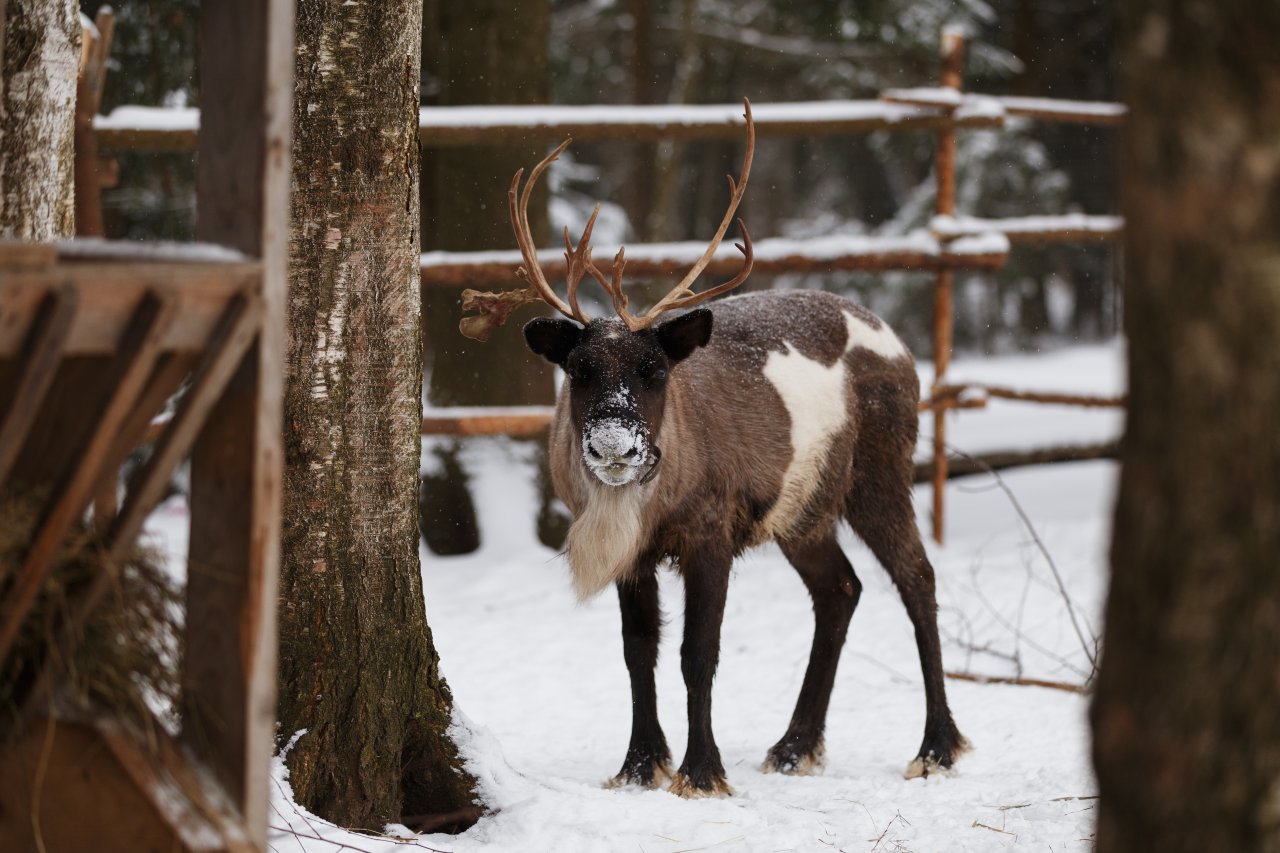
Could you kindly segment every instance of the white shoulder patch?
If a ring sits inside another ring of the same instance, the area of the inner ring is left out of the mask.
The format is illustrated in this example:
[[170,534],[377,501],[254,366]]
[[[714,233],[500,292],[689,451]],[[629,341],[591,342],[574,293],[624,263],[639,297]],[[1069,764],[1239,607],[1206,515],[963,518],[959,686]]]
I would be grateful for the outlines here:
[[849,352],[856,348],[868,349],[888,359],[902,358],[908,354],[906,347],[888,325],[882,322],[880,329],[874,329],[867,323],[847,311],[843,311],[846,322],[848,336],[845,352]]

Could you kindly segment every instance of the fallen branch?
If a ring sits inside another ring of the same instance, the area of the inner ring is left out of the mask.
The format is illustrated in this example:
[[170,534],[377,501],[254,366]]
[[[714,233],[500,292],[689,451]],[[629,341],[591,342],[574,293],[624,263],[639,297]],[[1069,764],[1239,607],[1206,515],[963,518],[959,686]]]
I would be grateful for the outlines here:
[[965,672],[945,671],[944,675],[949,678],[983,684],[995,684],[1038,687],[1060,690],[1080,694],[1084,694],[1086,690],[1085,686],[1070,683],[1022,677],[996,676],[976,674]]
[[[1118,458],[1119,450],[1118,440],[1085,445],[1069,445],[1021,451],[1004,451],[972,456],[964,453],[950,460],[948,468],[948,478],[969,476],[1023,466]],[[932,478],[933,464],[931,460],[915,464],[914,483],[930,482]]]

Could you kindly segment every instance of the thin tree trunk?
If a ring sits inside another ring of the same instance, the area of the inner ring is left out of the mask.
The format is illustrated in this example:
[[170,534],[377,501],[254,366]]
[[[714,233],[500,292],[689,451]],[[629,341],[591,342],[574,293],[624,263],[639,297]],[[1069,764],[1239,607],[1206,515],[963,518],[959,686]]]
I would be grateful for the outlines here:
[[0,5],[3,22],[3,45],[0,54],[0,238],[45,241],[74,235],[74,132],[76,87],[80,55],[81,29],[77,5],[69,0],[8,0]]
[[421,0],[337,4],[323,0],[300,0],[297,21],[297,72],[294,123],[294,194],[291,239],[281,624],[280,736],[283,742],[305,729],[289,754],[290,780],[300,803],[336,823],[376,829],[403,816],[451,813],[472,803],[472,785],[446,732],[452,703],[425,620],[419,561],[416,505],[421,407],[417,127]]
[[1280,851],[1280,372],[1280,5],[1234,0],[1209,5],[1147,0],[1123,5],[1121,61],[1130,108],[1122,164],[1127,263],[1125,323],[1130,343],[1130,405],[1112,551],[1112,579],[1106,614],[1105,650],[1093,709],[1094,757],[1100,788],[1098,851]]

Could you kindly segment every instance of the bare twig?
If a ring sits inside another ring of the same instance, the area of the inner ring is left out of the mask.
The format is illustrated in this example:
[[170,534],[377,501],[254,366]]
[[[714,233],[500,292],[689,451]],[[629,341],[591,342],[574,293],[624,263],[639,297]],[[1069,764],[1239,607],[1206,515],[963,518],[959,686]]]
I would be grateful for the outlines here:
[[[1085,638],[1075,611],[1075,607],[1055,562],[1024,509],[999,473],[987,466],[987,472],[993,477],[1012,505],[1049,567],[1063,601],[1072,626],[1091,668],[1086,681],[1092,681],[1097,671],[1097,658],[1095,650]],[[947,450],[973,462],[978,462],[976,458],[949,445]]]
[[1080,694],[1086,691],[1085,686],[1062,682],[1022,677],[1011,677],[984,675],[965,672],[947,671],[944,675],[949,678],[983,684],[994,684],[1038,687],[1061,690]]
[[987,824],[974,820],[971,826],[977,828],[983,828],[997,833],[1009,835],[1015,838],[1017,838],[1016,834],[1003,829],[996,828]]

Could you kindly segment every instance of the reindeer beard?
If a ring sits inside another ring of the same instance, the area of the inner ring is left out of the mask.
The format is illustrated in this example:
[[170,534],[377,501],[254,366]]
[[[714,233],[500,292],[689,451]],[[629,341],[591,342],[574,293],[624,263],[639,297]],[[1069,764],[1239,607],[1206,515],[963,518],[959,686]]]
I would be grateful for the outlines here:
[[579,601],[584,602],[596,596],[608,586],[625,577],[632,570],[642,542],[643,529],[642,518],[643,497],[639,488],[620,488],[604,485],[589,474],[586,479],[590,495],[583,512],[570,527],[567,538],[567,556]]

